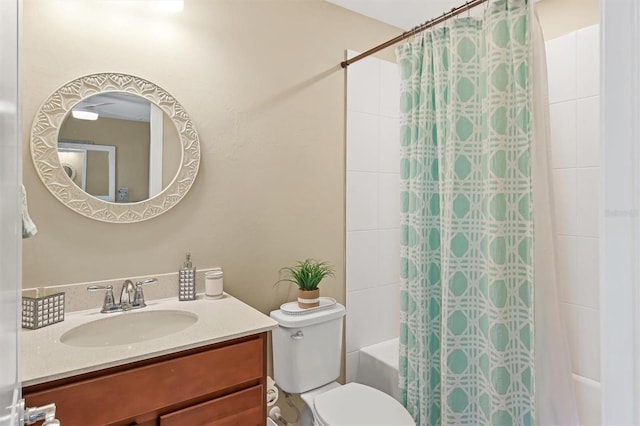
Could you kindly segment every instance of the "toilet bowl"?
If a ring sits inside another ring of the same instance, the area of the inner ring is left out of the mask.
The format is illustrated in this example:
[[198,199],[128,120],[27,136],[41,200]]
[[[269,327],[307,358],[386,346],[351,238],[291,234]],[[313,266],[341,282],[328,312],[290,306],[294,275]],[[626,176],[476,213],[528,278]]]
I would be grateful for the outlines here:
[[299,394],[305,404],[300,422],[304,426],[415,426],[413,419],[403,406],[392,397],[377,389],[358,383],[350,383],[341,385],[335,381],[340,373],[343,320],[345,307],[335,302],[328,306],[325,302],[320,309],[309,309],[302,312],[280,308],[269,315],[279,323],[279,327],[272,331],[273,362],[275,383],[285,392]]

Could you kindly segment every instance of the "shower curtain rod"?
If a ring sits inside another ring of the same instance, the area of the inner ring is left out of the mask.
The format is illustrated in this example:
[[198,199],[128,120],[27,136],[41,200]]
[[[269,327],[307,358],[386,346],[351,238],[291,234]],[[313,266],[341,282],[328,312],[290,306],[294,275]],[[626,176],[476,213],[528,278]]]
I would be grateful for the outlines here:
[[452,9],[439,17],[426,22],[405,32],[398,36],[360,54],[352,58],[346,60],[340,63],[341,67],[345,68],[353,63],[365,58],[377,52],[400,42],[418,33],[422,32],[464,12],[484,3],[489,0],[471,0],[460,6]]

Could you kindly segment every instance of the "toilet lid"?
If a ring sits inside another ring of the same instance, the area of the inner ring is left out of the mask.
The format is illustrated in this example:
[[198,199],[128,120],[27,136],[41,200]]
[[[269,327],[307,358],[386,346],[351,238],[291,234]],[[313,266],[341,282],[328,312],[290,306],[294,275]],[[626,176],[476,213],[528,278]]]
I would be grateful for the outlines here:
[[391,425],[398,426],[415,426],[415,423],[410,415],[402,405],[392,397],[381,391],[358,383],[349,383],[314,397],[314,411],[318,419],[326,426],[387,426]]

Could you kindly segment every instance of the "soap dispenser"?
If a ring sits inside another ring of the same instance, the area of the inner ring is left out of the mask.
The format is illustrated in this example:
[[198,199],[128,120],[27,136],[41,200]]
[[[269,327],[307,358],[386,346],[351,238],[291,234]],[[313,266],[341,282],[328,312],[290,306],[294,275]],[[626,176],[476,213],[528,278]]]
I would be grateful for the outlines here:
[[195,283],[196,269],[192,264],[190,257],[190,253],[187,253],[185,261],[182,267],[179,272],[179,301],[196,300],[196,287]]

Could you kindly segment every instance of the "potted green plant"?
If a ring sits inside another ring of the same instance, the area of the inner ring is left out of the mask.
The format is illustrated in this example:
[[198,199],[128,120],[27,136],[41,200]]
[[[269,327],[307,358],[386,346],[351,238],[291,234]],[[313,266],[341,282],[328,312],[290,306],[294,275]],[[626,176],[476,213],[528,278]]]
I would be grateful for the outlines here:
[[326,262],[316,260],[308,258],[302,261],[298,261],[295,266],[282,268],[288,275],[280,281],[286,281],[294,283],[298,286],[298,307],[305,309],[319,306],[319,290],[318,286],[323,279],[330,276],[334,277],[334,271],[333,266]]

